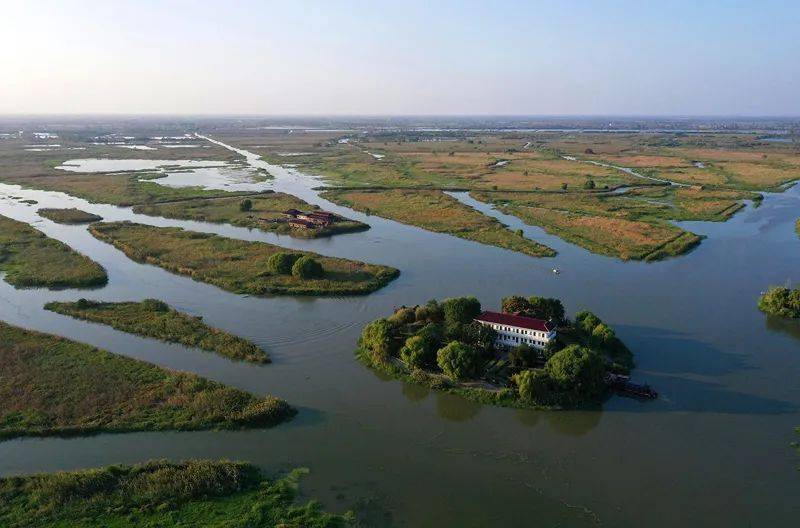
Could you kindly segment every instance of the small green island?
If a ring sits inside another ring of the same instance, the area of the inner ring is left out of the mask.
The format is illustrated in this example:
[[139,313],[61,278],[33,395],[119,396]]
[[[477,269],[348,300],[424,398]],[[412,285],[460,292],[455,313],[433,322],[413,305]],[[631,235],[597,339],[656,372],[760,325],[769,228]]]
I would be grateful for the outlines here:
[[260,397],[192,374],[172,371],[141,361],[121,356],[61,337],[28,330],[0,322],[0,363],[3,367],[0,382],[0,440],[28,436],[60,436],[118,432],[171,430],[234,429],[272,426],[290,418],[297,412],[283,400],[270,396]]
[[323,210],[291,195],[270,190],[259,194],[239,197],[198,198],[168,202],[136,205],[132,208],[135,213],[178,219],[222,223],[274,232],[300,238],[314,238],[367,230],[370,226]]
[[758,306],[761,311],[769,315],[792,319],[800,319],[800,288],[792,289],[785,287],[770,287],[759,299]]
[[229,358],[257,363],[268,363],[270,360],[266,352],[249,341],[219,329],[203,324],[201,316],[192,316],[170,308],[166,303],[155,299],[146,299],[140,302],[101,302],[81,299],[76,302],[50,302],[45,305],[45,309],[76,318],[108,325],[118,330],[165,341],[178,343],[216,353]]
[[383,287],[399,276],[399,270],[387,266],[375,265],[341,258],[327,257],[310,252],[294,251],[275,245],[262,242],[252,242],[170,227],[157,227],[128,222],[94,223],[89,228],[90,233],[100,240],[111,244],[135,261],[155,265],[167,270],[235,293],[261,295],[269,294],[308,295],[358,295],[370,293]]
[[223,460],[191,460],[177,463],[155,460],[132,466],[118,465],[75,471],[0,478],[0,525],[10,528],[43,528],[55,526],[77,528],[137,527],[142,528],[198,527],[211,528],[341,528],[352,525],[354,518],[351,512],[341,515],[325,512],[315,500],[300,505],[297,500],[299,479],[309,471],[300,467],[277,479],[267,479],[253,464]]
[[5,272],[5,281],[18,288],[35,287],[60,288],[85,288],[103,286],[109,281],[105,269],[89,258],[79,253],[60,241],[49,237],[25,223],[0,215],[0,272]]
[[[359,340],[356,356],[362,363],[389,376],[459,395],[474,401],[503,406],[537,408],[568,408],[600,401],[612,386],[625,386],[629,372],[634,366],[632,353],[608,325],[589,311],[578,312],[573,321],[567,320],[562,302],[553,298],[512,296],[502,300],[502,312],[482,311],[479,301],[473,297],[450,298],[440,302],[433,300],[424,305],[398,308],[390,317],[376,320],[365,327]],[[654,397],[655,392],[645,386],[634,386],[644,397]]]
[[101,216],[91,213],[86,212],[76,208],[42,208],[37,211],[37,214],[54,222],[64,224],[80,224],[96,222],[103,219]]

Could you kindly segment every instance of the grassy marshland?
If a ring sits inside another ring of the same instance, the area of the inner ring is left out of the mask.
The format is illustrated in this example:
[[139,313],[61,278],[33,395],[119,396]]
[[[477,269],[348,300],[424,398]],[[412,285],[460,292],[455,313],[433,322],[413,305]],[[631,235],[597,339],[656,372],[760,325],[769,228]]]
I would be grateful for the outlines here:
[[581,193],[515,193],[482,192],[473,194],[476,199],[494,204],[505,213],[515,215],[528,224],[540,226],[548,232],[595,253],[617,257],[626,260],[657,260],[684,253],[700,243],[701,237],[679,228],[656,215],[659,206],[644,202],[634,204],[628,199],[626,204],[637,208],[620,207],[613,197],[603,198]]
[[36,212],[41,216],[58,223],[67,224],[78,224],[95,222],[103,220],[101,216],[86,212],[76,208],[66,208],[62,209],[54,208],[41,208]]
[[111,173],[109,174],[60,174],[18,178],[4,178],[10,183],[14,183],[27,188],[49,191],[58,191],[96,203],[105,203],[122,206],[199,198],[226,196],[236,196],[250,193],[209,190],[198,187],[167,187],[150,180],[164,176],[156,173],[137,173],[129,174]]
[[154,528],[184,527],[231,528],[340,528],[351,524],[352,514],[335,515],[323,511],[318,503],[297,504],[298,480],[309,471],[297,468],[280,479],[268,480],[251,464],[231,461],[191,460],[179,463],[152,461],[132,466],[110,466],[102,468],[0,479],[0,525],[10,528],[78,527],[83,528],[131,527]]
[[261,397],[190,374],[170,371],[151,364],[117,355],[60,337],[23,329],[0,322],[0,363],[3,367],[0,380],[0,438],[162,430],[191,430],[270,426],[290,418],[295,412],[285,401],[269,396]]
[[52,288],[71,287],[75,288],[101,286],[107,283],[108,277],[103,267],[59,241],[48,237],[27,224],[0,215],[0,271],[5,272],[5,280],[16,287],[48,287]]
[[312,238],[363,230],[370,228],[367,224],[351,220],[342,220],[327,227],[314,229],[291,229],[281,212],[291,209],[306,211],[312,211],[319,208],[296,197],[284,193],[266,192],[246,197],[250,204],[250,208],[242,208],[242,197],[200,198],[189,200],[134,206],[133,212],[154,216],[219,223],[228,223],[239,226],[277,232],[303,238]]
[[319,277],[301,277],[291,273],[282,273],[271,269],[268,263],[271,256],[288,251],[284,248],[261,242],[250,242],[175,228],[161,228],[126,222],[92,224],[89,229],[94,236],[113,245],[135,261],[153,264],[168,270],[236,293],[251,294],[340,295],[366,294],[381,288],[399,275],[399,271],[394,268],[337,258],[320,256],[309,252],[294,251],[291,253],[310,256],[322,266],[323,274]]
[[175,342],[213,352],[234,359],[260,363],[269,363],[269,357],[264,351],[251,342],[219,329],[204,324],[201,317],[189,315],[175,310],[159,300],[149,299],[139,302],[98,302],[82,299],[76,302],[51,302],[45,305],[46,309],[76,318],[108,325],[118,330],[171,342]]
[[552,249],[511,231],[497,220],[481,213],[440,191],[431,190],[385,189],[383,190],[330,190],[323,193],[324,197],[332,201],[358,210],[373,213],[403,223],[417,226],[430,231],[450,234],[462,238],[519,252],[538,257],[556,255]]

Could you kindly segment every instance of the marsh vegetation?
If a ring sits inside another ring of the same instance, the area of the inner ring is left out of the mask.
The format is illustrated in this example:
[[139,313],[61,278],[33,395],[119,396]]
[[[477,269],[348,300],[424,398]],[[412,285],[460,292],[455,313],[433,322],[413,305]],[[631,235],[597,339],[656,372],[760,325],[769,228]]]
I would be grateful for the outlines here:
[[0,215],[0,271],[5,272],[4,280],[16,287],[79,288],[102,286],[108,282],[106,271],[100,265],[61,242],[51,238],[25,223]]
[[122,331],[171,342],[175,342],[213,352],[229,358],[257,363],[268,363],[269,359],[267,353],[249,341],[219,329],[206,325],[200,316],[194,316],[180,312],[171,308],[164,302],[154,299],[146,299],[140,302],[101,302],[81,299],[76,302],[51,302],[45,305],[45,309],[75,318],[107,325]]
[[381,288],[399,275],[399,271],[394,268],[303,252],[296,253],[311,258],[321,266],[322,272],[311,275],[276,272],[270,269],[269,259],[277,253],[285,252],[285,248],[262,242],[250,242],[176,228],[162,228],[126,222],[92,224],[89,231],[99,239],[113,245],[135,261],[156,265],[174,273],[188,276],[195,280],[206,282],[236,293],[255,294],[333,295],[351,295],[366,294]]
[[64,224],[80,224],[101,221],[102,217],[98,215],[86,212],[76,208],[65,208],[61,209],[53,208],[42,208],[37,211],[37,214],[54,222]]
[[224,429],[271,426],[290,418],[296,412],[284,401],[271,396],[259,397],[192,374],[169,371],[148,363],[117,355],[60,337],[27,330],[0,322],[0,364],[4,365],[0,383],[0,439],[28,436],[45,436],[138,431]]
[[177,463],[156,460],[132,466],[117,465],[94,469],[16,477],[0,479],[0,524],[9,528],[66,526],[86,528],[125,527],[144,527],[161,528],[193,526],[211,528],[273,528],[277,527],[340,528],[351,524],[352,514],[338,515],[327,513],[314,501],[303,504],[297,504],[298,480],[308,472],[304,469],[296,469],[277,479],[268,479],[252,464],[219,460],[193,460]]

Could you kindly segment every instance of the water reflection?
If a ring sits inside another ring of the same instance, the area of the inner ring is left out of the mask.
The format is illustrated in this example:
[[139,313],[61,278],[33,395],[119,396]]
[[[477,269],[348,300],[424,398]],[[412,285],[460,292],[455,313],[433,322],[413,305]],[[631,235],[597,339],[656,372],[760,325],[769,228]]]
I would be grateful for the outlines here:
[[800,320],[795,320],[783,318],[771,315],[766,315],[765,320],[766,328],[772,331],[787,334],[796,339],[800,339]]
[[599,425],[604,413],[592,411],[572,411],[568,412],[549,412],[545,413],[548,424],[553,430],[559,434],[568,436],[579,437],[585,435]]
[[539,422],[542,411],[540,411],[529,409],[517,409],[514,414],[516,421],[526,427],[532,427],[536,426]]
[[408,400],[412,402],[418,402],[424,400],[431,392],[428,387],[403,381],[402,384],[402,393],[406,398]]
[[437,416],[445,420],[455,422],[466,422],[471,420],[481,411],[482,405],[478,403],[448,393],[436,392]]

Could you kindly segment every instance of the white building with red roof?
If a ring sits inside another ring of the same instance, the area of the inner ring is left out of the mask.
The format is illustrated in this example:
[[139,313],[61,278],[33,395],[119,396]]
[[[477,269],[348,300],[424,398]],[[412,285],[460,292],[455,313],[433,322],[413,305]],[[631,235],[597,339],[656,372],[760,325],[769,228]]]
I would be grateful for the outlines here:
[[492,328],[497,332],[496,345],[514,347],[524,344],[539,349],[543,349],[556,338],[556,328],[553,322],[525,316],[488,311],[484,311],[474,320],[481,324]]

